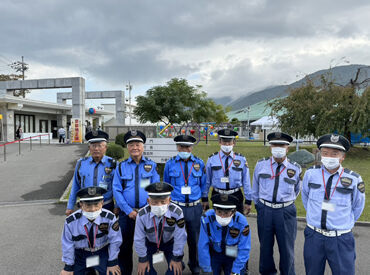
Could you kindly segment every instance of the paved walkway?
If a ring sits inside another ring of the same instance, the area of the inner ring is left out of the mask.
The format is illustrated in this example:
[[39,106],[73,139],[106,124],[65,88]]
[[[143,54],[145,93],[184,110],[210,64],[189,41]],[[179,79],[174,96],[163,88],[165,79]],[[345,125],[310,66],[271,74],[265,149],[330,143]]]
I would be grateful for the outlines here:
[[21,145],[23,149],[21,155],[18,154],[18,144],[13,144],[7,147],[7,159],[6,163],[1,157],[4,155],[0,155],[0,191],[0,203],[28,200],[33,200],[56,199],[60,197],[73,175],[74,167],[77,160],[87,152],[87,145],[70,145],[42,144],[42,146],[37,145],[32,147],[32,151],[27,150],[23,144]]

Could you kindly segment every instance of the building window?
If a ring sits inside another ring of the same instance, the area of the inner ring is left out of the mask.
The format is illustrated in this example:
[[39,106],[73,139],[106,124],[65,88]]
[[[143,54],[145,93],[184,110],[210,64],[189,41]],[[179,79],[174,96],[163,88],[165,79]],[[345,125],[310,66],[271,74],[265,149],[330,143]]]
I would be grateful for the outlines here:
[[15,133],[20,125],[24,133],[33,133],[35,132],[34,115],[25,115],[15,114],[14,119]]

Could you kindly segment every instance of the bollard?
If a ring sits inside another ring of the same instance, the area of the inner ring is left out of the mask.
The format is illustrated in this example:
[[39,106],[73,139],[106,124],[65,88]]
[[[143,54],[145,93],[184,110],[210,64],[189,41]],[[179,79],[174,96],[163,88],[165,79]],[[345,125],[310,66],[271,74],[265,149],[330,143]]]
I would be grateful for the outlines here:
[[30,151],[32,151],[32,137],[30,137]]
[[4,162],[6,162],[6,146],[4,143]]
[[50,146],[50,134],[48,132],[48,143]]
[[40,148],[41,146],[41,135],[39,135],[40,139]]
[[18,143],[19,145],[19,155],[21,155],[21,141],[20,139]]

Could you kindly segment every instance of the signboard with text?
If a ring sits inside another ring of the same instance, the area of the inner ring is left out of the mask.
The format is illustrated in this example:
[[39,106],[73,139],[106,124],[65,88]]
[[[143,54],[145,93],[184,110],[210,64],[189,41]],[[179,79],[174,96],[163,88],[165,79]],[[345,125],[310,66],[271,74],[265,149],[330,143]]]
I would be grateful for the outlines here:
[[166,163],[167,161],[178,153],[176,145],[172,138],[147,138],[144,147],[144,151],[143,155],[146,157],[150,158],[152,160],[157,163]]
[[82,143],[82,124],[80,120],[72,118],[71,121],[71,143]]

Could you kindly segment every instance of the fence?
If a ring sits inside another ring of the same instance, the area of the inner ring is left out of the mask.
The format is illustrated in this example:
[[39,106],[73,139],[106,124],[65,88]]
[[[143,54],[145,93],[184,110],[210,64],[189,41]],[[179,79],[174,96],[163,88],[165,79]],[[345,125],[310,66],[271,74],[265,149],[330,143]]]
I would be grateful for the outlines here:
[[39,139],[39,145],[41,148],[42,142],[41,143],[43,135],[44,136],[48,136],[48,144],[50,144],[50,134],[39,134],[41,135],[37,135],[28,137],[13,141],[2,144],[0,144],[0,147],[3,147],[4,153],[4,161],[6,161],[6,147],[11,144],[18,143],[18,154],[21,155],[21,142],[29,140],[30,144],[30,151],[32,151],[32,139]]

